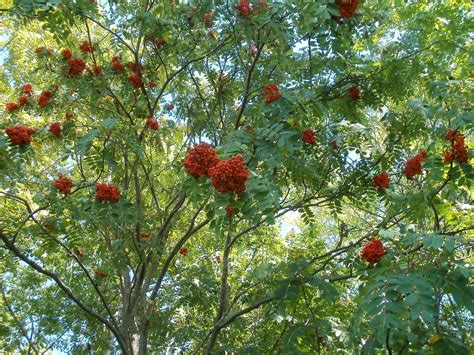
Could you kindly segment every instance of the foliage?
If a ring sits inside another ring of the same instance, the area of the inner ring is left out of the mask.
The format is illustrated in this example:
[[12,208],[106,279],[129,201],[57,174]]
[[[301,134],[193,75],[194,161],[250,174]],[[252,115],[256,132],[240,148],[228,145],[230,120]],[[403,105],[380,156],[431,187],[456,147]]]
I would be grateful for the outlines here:
[[[472,286],[472,160],[473,100],[469,1],[362,1],[352,18],[338,1],[105,1],[16,0],[1,2],[0,57],[3,75],[0,79],[1,102],[19,104],[2,107],[0,126],[1,265],[0,340],[1,351],[37,353],[52,350],[74,353],[120,351],[125,354],[181,352],[208,353],[390,353],[468,354],[472,349],[472,319],[474,292]],[[369,265],[360,255],[363,246],[375,237],[383,243],[384,256]],[[456,149],[467,149],[468,161],[443,158],[455,142],[445,138],[450,129],[460,136]],[[18,125],[35,128],[31,144],[10,138],[6,129]],[[204,149],[187,150],[203,141],[213,147],[218,159],[187,155]],[[59,189],[69,178],[73,189]],[[383,183],[373,184],[375,176],[383,176]],[[414,174],[405,174],[407,161]],[[202,160],[212,165],[199,170]],[[32,92],[21,88],[31,82]]]

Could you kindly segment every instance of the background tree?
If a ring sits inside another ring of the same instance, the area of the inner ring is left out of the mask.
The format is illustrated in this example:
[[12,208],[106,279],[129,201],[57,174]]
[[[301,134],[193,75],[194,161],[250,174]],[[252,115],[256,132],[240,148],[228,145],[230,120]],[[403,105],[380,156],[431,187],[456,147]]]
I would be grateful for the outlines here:
[[472,171],[469,148],[473,116],[469,29],[471,5],[468,1],[301,1],[270,2],[260,1],[34,1],[20,0],[2,4],[4,39],[0,85],[5,108],[2,115],[0,145],[1,197],[1,345],[5,351],[40,353],[53,349],[73,353],[119,351],[125,354],[170,352],[323,353],[470,353],[473,290],[469,280],[472,243]]

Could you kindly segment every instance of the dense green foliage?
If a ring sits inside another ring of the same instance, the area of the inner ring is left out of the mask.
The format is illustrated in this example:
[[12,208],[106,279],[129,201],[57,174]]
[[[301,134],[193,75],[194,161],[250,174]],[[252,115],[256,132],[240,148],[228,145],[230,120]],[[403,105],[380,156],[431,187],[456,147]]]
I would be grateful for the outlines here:
[[[470,1],[363,0],[353,18],[339,18],[338,0],[253,2],[253,13],[244,16],[233,1],[163,1],[17,0],[1,2],[1,103],[18,102],[24,82],[34,85],[27,104],[0,112],[0,352],[40,353],[50,350],[81,354],[86,352],[135,354],[176,352],[268,354],[321,353],[469,354],[472,349],[472,318],[474,294],[472,286],[473,184],[472,156],[445,161],[445,155],[463,136],[465,147],[470,146],[473,127],[472,30]],[[191,177],[182,164],[188,149],[201,141],[211,143],[221,160],[241,154],[251,175],[242,194],[218,193],[208,177]],[[96,182],[107,182],[120,188],[119,202],[96,201]],[[361,255],[362,247],[376,236],[386,251],[378,262],[369,263]],[[35,128],[31,144],[16,144],[7,129],[21,125]],[[407,178],[406,163],[424,150],[420,174]],[[75,183],[69,195],[52,186],[61,173]],[[267,104],[262,94],[267,84],[277,84],[282,96]],[[68,48],[87,65],[76,73],[63,50]],[[390,185],[385,189],[374,187],[373,177],[387,171]],[[315,130],[314,145],[302,139],[305,130]],[[52,92],[44,107],[38,104],[43,89]],[[49,127],[59,121],[63,129],[57,138]],[[156,119],[160,129],[150,129],[148,118]],[[450,128],[458,140],[444,139]],[[86,41],[95,51],[79,50]],[[228,205],[235,210],[230,218],[225,210]]]

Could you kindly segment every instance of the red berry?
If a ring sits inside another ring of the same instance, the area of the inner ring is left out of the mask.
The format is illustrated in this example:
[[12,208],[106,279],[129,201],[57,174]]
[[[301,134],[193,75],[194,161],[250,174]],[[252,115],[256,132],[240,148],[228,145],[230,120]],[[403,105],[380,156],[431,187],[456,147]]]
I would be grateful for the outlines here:
[[373,177],[373,183],[378,189],[383,190],[389,187],[389,176],[387,172],[383,172]]
[[225,209],[227,216],[228,218],[229,216],[229,218],[233,216],[234,212],[234,208],[232,206],[228,205],[228,207],[227,205]]
[[359,0],[336,0],[336,4],[338,7],[340,15],[340,17],[345,18],[352,18],[354,15],[357,8],[359,4]]
[[27,96],[20,96],[19,99],[19,106],[23,106],[29,103],[29,100]]
[[159,124],[158,120],[153,118],[154,117],[149,117],[147,121],[147,127],[152,130],[159,130],[160,127]]
[[237,155],[227,160],[220,160],[217,164],[210,168],[208,174],[211,179],[212,184],[216,190],[222,193],[230,193],[239,194],[246,190],[246,183],[250,177],[250,173],[242,156],[241,155]]
[[360,98],[360,89],[358,87],[354,86],[353,85],[348,91],[350,98],[354,100],[359,100]]
[[183,162],[184,167],[191,176],[196,177],[208,175],[209,169],[217,164],[219,160],[214,149],[207,143],[202,142],[196,145],[192,148],[188,149],[188,153]]
[[411,178],[415,176],[416,175],[422,174],[422,167],[421,163],[425,160],[426,155],[426,151],[420,151],[416,156],[412,158],[407,160],[405,167],[404,174],[407,178]]
[[113,185],[105,183],[96,183],[96,193],[95,198],[97,201],[101,201],[118,202],[120,199],[120,192],[119,188]]
[[140,233],[140,238],[148,240],[150,240],[151,242],[152,238],[146,231],[144,231]]
[[21,86],[22,93],[23,92],[25,95],[30,96],[31,96],[33,88],[32,84],[30,83],[26,83]]
[[5,133],[6,133],[13,144],[17,145],[30,144],[31,142],[31,137],[36,131],[32,128],[24,126],[13,126],[5,129]]
[[7,112],[12,112],[19,108],[19,105],[13,102],[8,102],[5,104]]
[[381,241],[375,237],[373,237],[371,241],[365,244],[360,254],[362,258],[366,261],[371,264],[379,262],[381,258],[385,255],[386,252],[384,247]]
[[265,87],[263,93],[262,93],[265,98],[265,103],[268,104],[277,100],[282,97],[281,93],[279,91],[278,84],[276,83],[272,83],[274,84],[269,84],[265,85]]
[[241,17],[245,17],[249,16],[252,12],[252,9],[250,5],[248,0],[240,0],[240,2],[239,3],[235,5],[235,7],[237,10],[237,16]]
[[53,186],[66,195],[70,194],[73,184],[72,179],[68,177],[61,174],[60,174],[58,178],[53,184]]
[[316,131],[315,133],[315,131],[311,129],[306,129],[308,130],[303,131],[302,136],[301,138],[303,142],[307,144],[312,145],[316,143],[315,138]]
[[140,88],[142,83],[140,76],[138,74],[135,74],[128,76],[127,80],[136,88]]
[[115,72],[120,73],[118,72],[123,72],[125,70],[125,66],[123,64],[122,65],[118,56],[114,56],[112,59],[112,66]]
[[50,126],[49,130],[55,137],[59,138],[61,135],[62,130],[60,122],[53,122]]
[[185,256],[185,254],[186,256],[188,252],[188,248],[184,247],[180,248],[179,252],[180,254]]
[[63,58],[66,60],[68,60],[72,58],[73,54],[72,50],[68,48],[65,48],[62,52]]
[[93,45],[92,47],[88,41],[84,41],[79,48],[81,52],[86,53],[91,53],[95,51],[96,49]]

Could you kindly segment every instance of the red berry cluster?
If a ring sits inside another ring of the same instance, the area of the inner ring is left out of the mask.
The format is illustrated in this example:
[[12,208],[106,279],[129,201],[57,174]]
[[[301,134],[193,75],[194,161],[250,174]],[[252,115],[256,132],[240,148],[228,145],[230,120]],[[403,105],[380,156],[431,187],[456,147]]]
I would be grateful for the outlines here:
[[227,217],[229,217],[229,218],[233,216],[234,212],[234,208],[230,205],[227,205],[225,209]]
[[47,55],[52,53],[50,52],[52,52],[50,48],[42,47],[38,47],[35,49],[35,53],[38,55]]
[[160,127],[159,124],[158,120],[153,118],[154,117],[149,117],[147,121],[147,128],[151,129],[152,130],[159,130]]
[[340,17],[345,18],[352,18],[354,15],[359,4],[359,0],[336,0],[336,4],[338,7],[340,15]]
[[250,4],[248,0],[240,0],[239,4],[234,5],[237,11],[237,16],[240,17],[247,17],[253,13],[255,13],[259,12],[263,9],[268,7],[268,6],[265,1],[266,0],[258,0],[258,2],[257,6],[253,8]]
[[416,175],[422,174],[422,167],[421,163],[425,160],[426,155],[426,151],[420,151],[416,156],[412,158],[407,160],[404,172],[404,174],[407,178],[411,178],[415,176]]
[[98,201],[103,201],[118,202],[120,199],[120,192],[119,188],[113,185],[105,183],[96,183],[96,192],[95,199]]
[[184,247],[180,248],[179,252],[180,254],[185,256],[185,254],[186,256],[188,252],[188,248],[187,247]]
[[76,76],[81,73],[86,69],[86,64],[84,60],[78,57],[77,58],[71,59],[68,60],[67,63],[70,69],[69,70],[68,77],[72,77]]
[[59,122],[53,122],[50,126],[49,130],[54,136],[58,138],[60,137],[62,132],[61,123]]
[[201,16],[201,20],[203,24],[209,27],[210,27],[213,25],[215,14],[212,12],[208,12],[210,13],[206,13]]
[[140,76],[138,74],[135,74],[128,76],[127,80],[136,88],[140,88],[142,83]]
[[58,178],[53,184],[53,186],[66,195],[70,194],[73,184],[72,179],[68,177],[61,174]]
[[451,142],[451,150],[444,153],[444,162],[449,163],[456,159],[460,163],[464,163],[468,162],[469,157],[468,156],[468,149],[465,143],[465,136],[451,129],[449,129],[444,139]]
[[21,86],[21,91],[27,96],[31,96],[32,94],[33,87],[31,83],[26,83]]
[[230,193],[239,194],[246,190],[246,183],[250,177],[250,173],[242,156],[241,155],[237,155],[226,160],[220,160],[216,165],[209,169],[209,175],[212,184],[216,190],[222,193]]
[[269,84],[265,85],[265,87],[263,93],[262,93],[265,98],[265,103],[268,104],[277,100],[282,96],[279,90],[277,82],[272,84]]
[[152,237],[145,231],[144,231],[140,233],[140,238],[151,241],[152,239]]
[[361,251],[360,256],[366,261],[371,264],[379,262],[381,258],[385,255],[386,251],[381,241],[375,237],[371,240],[371,241],[365,244]]
[[377,187],[378,189],[383,190],[389,187],[389,176],[387,172],[383,172],[373,177],[373,185]]
[[99,278],[103,278],[107,277],[107,273],[104,271],[100,270],[96,270],[95,272],[95,276]]
[[48,105],[50,98],[51,100],[52,94],[49,90],[43,90],[40,95],[38,99],[38,103],[40,107],[44,107]]
[[159,49],[167,44],[167,41],[163,39],[158,40],[157,38],[153,37],[151,40],[151,41],[155,46],[158,50]]
[[29,103],[29,100],[27,96],[23,95],[21,97],[20,95],[18,102],[19,100],[19,106],[23,106]]
[[144,71],[144,67],[141,63],[139,67],[136,62],[130,62],[126,65],[128,65],[129,70],[135,73],[138,73],[139,69],[138,71],[139,68],[142,73]]
[[8,112],[12,112],[16,110],[20,107],[19,105],[13,102],[7,102],[5,105],[6,109]]
[[359,100],[360,98],[360,89],[356,86],[352,86],[348,91],[349,97],[354,100]]
[[240,17],[246,17],[252,13],[252,8],[248,0],[240,0],[240,2],[239,3],[235,5],[235,7],[237,10],[237,15]]
[[14,102],[6,102],[5,107],[8,112],[12,112],[29,103],[29,98],[32,94],[33,86],[29,83],[25,83],[20,87],[21,91],[24,95],[21,95],[18,100],[18,104]]
[[219,161],[215,151],[208,143],[201,142],[188,150],[188,153],[183,162],[185,168],[190,175],[194,177],[207,176],[210,168],[216,165]]
[[315,131],[311,129],[306,129],[308,130],[303,131],[302,136],[301,138],[303,142],[307,144],[312,145],[316,143],[315,138],[316,133]]
[[101,74],[102,72],[102,68],[99,66],[94,64],[92,67],[93,68],[86,68],[87,73],[91,76],[97,76]]
[[73,54],[72,50],[70,48],[66,48],[62,50],[62,53],[64,60],[68,60],[72,58]]
[[114,56],[112,59],[112,68],[113,68],[115,72],[119,73],[124,71],[125,70],[125,66],[120,62],[120,60],[118,56]]
[[158,84],[154,81],[150,81],[147,85],[148,88],[155,88],[157,85]]
[[16,145],[29,144],[31,143],[31,136],[36,132],[35,129],[28,127],[18,125],[20,126],[14,126],[6,128],[5,131],[12,143]]
[[92,47],[88,41],[84,41],[79,48],[81,52],[85,53],[91,53],[95,51],[96,49],[93,45]]

